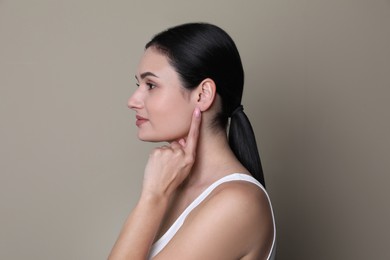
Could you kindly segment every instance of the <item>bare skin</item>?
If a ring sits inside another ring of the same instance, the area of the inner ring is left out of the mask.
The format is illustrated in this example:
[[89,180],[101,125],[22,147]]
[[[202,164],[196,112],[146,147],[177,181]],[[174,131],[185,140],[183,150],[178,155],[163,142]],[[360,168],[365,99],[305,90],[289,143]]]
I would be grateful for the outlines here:
[[[143,187],[139,201],[126,221],[118,238],[110,254],[109,259],[123,259],[142,260],[147,259],[152,244],[162,236],[181,213],[199,194],[215,181],[232,173],[240,173],[249,174],[231,151],[224,130],[211,130],[211,121],[220,108],[213,81],[207,79],[186,98],[187,109],[194,108],[188,134],[152,151],[145,169]],[[258,259],[266,259],[271,248],[273,237],[272,213],[265,193],[255,185],[244,181],[233,181],[219,186],[196,208],[189,214],[181,228],[167,245],[154,259],[160,260],[185,259],[241,259],[245,260]],[[154,102],[150,103],[149,110],[145,109],[150,93],[140,89],[128,106],[144,116],[152,113]],[[144,70],[163,71],[156,65],[167,66],[163,60],[155,60],[152,52],[148,52],[145,63],[141,63],[139,76]],[[139,137],[150,138],[156,136],[155,131],[158,127],[158,120],[149,122],[140,127]],[[164,78],[163,74],[157,74],[159,80]],[[153,69],[149,66],[148,59],[152,61]],[[140,80],[140,88],[146,83]],[[163,93],[163,86],[160,91],[155,93]],[[185,125],[178,127],[185,129]]]

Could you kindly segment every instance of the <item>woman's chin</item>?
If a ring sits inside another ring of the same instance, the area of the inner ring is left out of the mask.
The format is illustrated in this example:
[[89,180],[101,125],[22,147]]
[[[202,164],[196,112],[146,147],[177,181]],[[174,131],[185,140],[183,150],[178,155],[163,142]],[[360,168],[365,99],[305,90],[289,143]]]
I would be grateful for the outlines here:
[[168,142],[170,143],[174,141],[178,141],[184,137],[182,136],[155,136],[143,135],[139,133],[138,134],[138,139],[145,142]]
[[165,139],[164,138],[153,135],[144,135],[140,133],[138,133],[138,139],[145,142],[164,142],[167,140]]

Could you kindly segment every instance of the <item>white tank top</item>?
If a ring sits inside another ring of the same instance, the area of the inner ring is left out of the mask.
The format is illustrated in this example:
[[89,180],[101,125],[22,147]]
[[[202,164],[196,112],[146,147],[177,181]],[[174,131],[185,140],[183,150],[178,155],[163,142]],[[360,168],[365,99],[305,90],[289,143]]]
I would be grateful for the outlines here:
[[222,178],[218,180],[211,185],[198,196],[183,212],[166,232],[160,239],[153,244],[149,255],[148,259],[151,259],[159,253],[169,242],[180,228],[184,222],[189,213],[196,207],[217,187],[223,183],[231,181],[247,181],[257,185],[257,186],[261,188],[266,195],[271,209],[273,222],[273,228],[274,232],[273,236],[273,240],[270,252],[267,258],[269,260],[275,260],[276,236],[276,231],[275,220],[273,211],[270,199],[267,192],[261,184],[253,177],[249,175],[245,174],[237,173],[233,173]]

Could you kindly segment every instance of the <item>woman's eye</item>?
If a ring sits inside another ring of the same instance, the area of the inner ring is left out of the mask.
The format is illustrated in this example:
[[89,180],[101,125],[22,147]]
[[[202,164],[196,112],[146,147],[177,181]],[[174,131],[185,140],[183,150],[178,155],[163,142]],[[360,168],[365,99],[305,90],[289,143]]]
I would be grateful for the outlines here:
[[155,85],[151,83],[148,83],[146,84],[147,86],[150,90],[155,88],[156,86]]
[[138,83],[136,83],[136,86],[139,87],[141,85]]

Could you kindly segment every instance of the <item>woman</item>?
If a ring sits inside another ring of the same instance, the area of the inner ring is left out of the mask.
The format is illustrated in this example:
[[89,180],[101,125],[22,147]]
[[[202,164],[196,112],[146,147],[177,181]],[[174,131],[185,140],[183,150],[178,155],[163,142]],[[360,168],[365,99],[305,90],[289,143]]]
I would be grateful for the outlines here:
[[[140,199],[128,218],[108,259],[248,259],[274,259],[275,243],[275,224],[271,205],[265,189],[262,171],[253,131],[241,105],[244,75],[239,53],[232,39],[221,29],[213,25],[201,23],[192,23],[171,28],[157,35],[147,44],[136,74],[138,88],[130,98],[128,104],[129,108],[136,112],[136,124],[138,128],[138,138],[144,141],[158,142],[167,141],[167,145],[154,149],[150,156],[145,169],[143,186]],[[226,130],[229,124],[229,138]]]

